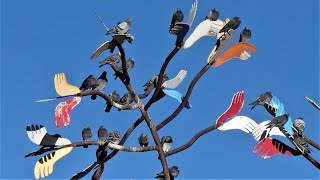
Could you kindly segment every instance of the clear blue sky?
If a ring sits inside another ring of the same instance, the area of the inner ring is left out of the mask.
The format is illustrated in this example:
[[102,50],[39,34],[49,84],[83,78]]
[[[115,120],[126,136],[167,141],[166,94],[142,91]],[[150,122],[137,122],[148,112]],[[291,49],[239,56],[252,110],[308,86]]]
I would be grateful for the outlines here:
[[[91,53],[101,44],[111,37],[105,35],[105,29],[94,14],[95,8],[109,28],[129,17],[133,18],[133,26],[130,32],[135,38],[133,44],[124,44],[127,56],[135,59],[135,67],[131,72],[132,84],[137,92],[143,92],[142,85],[152,76],[158,73],[164,59],[174,47],[175,37],[167,32],[173,14],[179,6],[187,16],[193,0],[167,1],[132,1],[128,0],[108,1],[94,0],[90,1],[4,0],[1,3],[1,159],[0,178],[33,178],[34,165],[40,157],[24,158],[24,155],[38,148],[28,140],[25,130],[26,125],[34,123],[45,125],[50,134],[58,133],[74,142],[81,141],[81,130],[86,125],[90,125],[96,139],[98,129],[102,124],[109,130],[119,130],[123,135],[127,129],[139,116],[139,110],[117,112],[114,108],[107,115],[104,111],[104,103],[100,97],[94,102],[87,96],[72,113],[70,126],[59,129],[54,126],[54,108],[61,101],[54,101],[43,103],[34,103],[35,100],[56,96],[53,84],[54,74],[64,72],[70,83],[79,86],[90,73],[98,77],[104,69],[108,72],[109,84],[104,92],[108,94],[117,89],[121,95],[127,91],[119,80],[115,81],[110,67],[98,68],[98,61],[111,53],[103,53],[97,61],[90,60]],[[217,68],[211,68],[199,81],[190,99],[192,110],[184,109],[178,118],[160,131],[159,136],[170,135],[174,138],[174,148],[187,142],[196,132],[213,124],[218,116],[228,107],[233,94],[244,89],[246,93],[245,105],[239,115],[245,115],[259,122],[272,118],[263,107],[257,107],[252,111],[248,104],[263,92],[272,91],[284,104],[286,109],[294,118],[300,116],[305,119],[307,136],[319,143],[319,112],[304,99],[305,95],[320,103],[319,92],[319,2],[315,0],[302,1],[280,0],[263,1],[249,0],[199,0],[197,15],[187,38],[212,8],[219,9],[221,19],[239,16],[242,22],[236,34],[234,42],[238,41],[239,32],[246,26],[252,30],[252,38],[250,42],[256,46],[258,50],[248,61],[232,60]],[[319,178],[319,171],[301,156],[297,157],[277,155],[265,160],[253,153],[253,148],[257,143],[250,134],[235,130],[222,132],[216,130],[202,137],[190,148],[167,159],[169,166],[177,165],[181,168],[179,179],[194,178],[215,179],[222,178],[239,179],[256,178],[276,179],[289,178],[314,179]],[[142,153],[119,152],[106,166],[103,178],[149,179],[162,170],[156,152]],[[173,77],[182,69],[188,70],[188,74],[185,80],[177,89],[184,94],[194,75],[205,65],[207,57],[216,41],[216,37],[204,37],[189,49],[180,51],[171,62],[167,70],[168,77]],[[77,148],[55,165],[53,174],[48,177],[65,179],[82,170],[95,160],[95,146],[87,149]],[[178,105],[176,100],[166,97],[154,105],[149,113],[156,125],[173,112]],[[146,124],[142,123],[127,141],[125,146],[138,146],[137,138],[143,131],[151,136]],[[320,161],[319,152],[313,148],[313,157]],[[275,137],[292,147],[289,141],[281,137]],[[86,178],[91,178],[91,172]]]

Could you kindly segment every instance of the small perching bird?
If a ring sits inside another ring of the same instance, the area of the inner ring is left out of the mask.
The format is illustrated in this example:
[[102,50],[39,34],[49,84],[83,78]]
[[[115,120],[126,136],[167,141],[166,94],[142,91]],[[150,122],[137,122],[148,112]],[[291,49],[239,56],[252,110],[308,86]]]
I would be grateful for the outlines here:
[[[91,90],[96,90],[103,91],[104,89],[107,85],[108,84],[107,73],[108,72],[104,71],[97,80],[98,84],[99,85]],[[92,95],[91,98],[93,100],[95,100],[97,96],[98,95]]]
[[[115,103],[119,103],[120,101],[120,96],[117,91],[113,91],[109,96],[113,102],[114,101]],[[111,104],[107,102],[106,105],[107,103],[106,109],[105,107],[105,112],[110,112],[111,108],[112,108],[112,104]]]
[[111,34],[127,34],[131,28],[132,24],[132,20],[133,19],[129,18],[127,19],[126,20],[126,21],[120,23],[119,21],[117,25],[117,26],[107,31],[106,35]]
[[[134,66],[134,61],[132,57],[130,57],[126,62],[126,68],[129,73],[133,68]],[[118,76],[123,73],[123,71],[122,66],[118,69],[120,70],[113,75],[115,76],[114,79],[117,79]]]
[[272,97],[273,97],[271,92],[267,92],[262,94],[255,100],[255,101],[249,104],[250,105],[252,105],[251,109],[253,109],[256,107],[254,106],[261,105],[263,106],[265,103],[269,103],[272,99]]
[[99,62],[100,66],[99,64],[99,68],[103,67],[104,65],[109,64],[109,65],[114,63],[118,63],[120,62],[121,54],[119,51],[117,54],[112,54],[114,55],[109,56],[102,61]]
[[211,21],[215,21],[218,20],[219,16],[219,12],[215,9],[212,9],[205,18],[205,21],[207,19]]
[[92,74],[88,76],[83,82],[79,89],[81,90],[79,91],[83,91],[90,90],[97,87],[99,85],[97,80],[95,79],[94,74],[93,76]]
[[251,38],[251,32],[248,28],[244,28],[240,34],[239,42],[246,42],[247,43]]
[[226,24],[225,25],[219,32],[220,33],[224,32],[225,33],[226,33],[231,29],[235,30],[240,26],[241,22],[240,18],[236,16],[237,17],[235,17],[232,19]]
[[180,8],[177,8],[176,12],[173,14],[172,19],[170,23],[169,30],[170,33],[171,31],[171,30],[175,25],[176,23],[181,22],[183,21],[184,17],[184,15]]
[[98,131],[98,138],[100,142],[106,142],[108,137],[108,133],[107,129],[103,126],[100,126],[99,130]]
[[148,136],[144,133],[143,133],[139,136],[138,140],[141,147],[147,147],[149,143],[149,141]]
[[[169,168],[170,179],[173,180],[178,176],[180,171],[178,166],[173,166]],[[160,180],[164,180],[164,173],[162,172],[155,175],[157,176],[154,178],[158,178]]]
[[[119,144],[121,135],[119,131],[113,131],[109,133],[107,140],[108,143],[117,144]],[[110,148],[108,149],[112,150],[114,149]]]
[[[90,141],[92,136],[91,127],[89,126],[85,126],[82,131],[82,137],[84,142],[89,141]],[[85,145],[82,147],[87,148],[88,148],[88,145]]]
[[161,140],[162,147],[164,152],[168,152],[171,147],[173,143],[173,140],[171,136],[163,136]]

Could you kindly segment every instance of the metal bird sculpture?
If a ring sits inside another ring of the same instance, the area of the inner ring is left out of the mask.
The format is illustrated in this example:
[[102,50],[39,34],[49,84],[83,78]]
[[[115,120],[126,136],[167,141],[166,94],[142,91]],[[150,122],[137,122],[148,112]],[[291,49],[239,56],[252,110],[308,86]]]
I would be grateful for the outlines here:
[[120,21],[117,25],[117,26],[107,31],[106,35],[111,34],[127,34],[131,28],[132,24],[132,20],[133,19],[129,18],[125,21],[120,23]]
[[106,128],[102,126],[101,125],[98,131],[98,137],[100,142],[106,142],[108,138],[108,132]]
[[235,30],[240,26],[241,22],[241,21],[239,17],[235,17],[232,19],[226,24],[225,25],[219,32],[220,33],[224,32],[225,33],[226,33],[231,29]]
[[239,42],[248,42],[251,38],[251,32],[248,28],[244,28],[240,34],[240,37]]
[[80,90],[83,91],[90,90],[98,86],[99,85],[97,80],[95,79],[94,75],[90,74],[92,75],[90,75],[85,79],[80,87]]
[[205,18],[205,21],[207,19],[211,21],[214,21],[218,20],[219,16],[219,11],[215,10],[217,9],[213,9],[211,10],[210,10],[208,14]]
[[[120,96],[117,91],[113,91],[109,96],[113,102],[114,101],[115,103],[119,103],[120,101]],[[106,103],[107,105],[105,109],[105,112],[110,112],[111,108],[112,108],[112,104],[108,103],[107,101]]]
[[[107,85],[108,84],[107,73],[108,72],[104,71],[97,80],[98,84],[98,86],[91,89],[94,90],[103,91],[104,89]],[[94,100],[96,99],[97,95],[91,95],[91,99]]]
[[164,152],[168,152],[171,147],[173,143],[173,140],[171,136],[163,136],[161,140],[161,142],[163,149]]
[[184,17],[184,15],[180,8],[177,8],[176,12],[173,14],[172,19],[170,23],[169,29],[169,33],[171,33],[171,29],[175,26],[176,23],[181,22],[183,21]]
[[115,63],[119,63],[121,59],[121,54],[119,51],[119,53],[109,56],[102,61],[99,62],[100,66],[99,64],[99,68],[103,67],[104,65],[109,64],[109,65]]
[[[133,68],[134,66],[134,62],[133,58],[129,58],[126,62],[126,68],[129,73]],[[118,79],[116,78],[121,75],[123,72],[123,71],[122,67],[120,67],[118,72],[117,72],[113,75],[115,76],[114,79]]]
[[[169,168],[170,179],[173,180],[178,176],[180,171],[179,168],[180,167],[174,166],[173,166]],[[166,179],[164,177],[164,173],[162,172],[157,174],[156,173],[156,177],[154,177],[160,179],[158,180],[162,180]]]
[[141,147],[147,147],[149,143],[149,141],[148,136],[144,133],[143,133],[139,136],[138,140]]
[[[92,136],[91,127],[89,126],[85,126],[82,131],[82,135],[83,141],[90,141]],[[84,145],[83,148],[88,148],[88,145]]]

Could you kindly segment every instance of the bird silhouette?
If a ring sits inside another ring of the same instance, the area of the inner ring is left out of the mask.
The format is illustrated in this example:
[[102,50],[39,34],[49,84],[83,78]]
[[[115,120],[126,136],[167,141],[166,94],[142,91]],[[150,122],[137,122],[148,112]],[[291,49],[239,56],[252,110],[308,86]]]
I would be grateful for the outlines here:
[[211,21],[216,21],[219,17],[219,13],[216,9],[212,9],[205,18],[205,21],[207,19]]
[[[134,62],[133,58],[129,58],[126,62],[126,68],[129,73],[133,68],[134,66]],[[115,75],[114,79],[118,79],[116,78],[119,77],[123,72],[122,66],[120,67],[118,72],[115,72],[114,77]]]
[[106,35],[111,34],[127,34],[130,29],[131,29],[132,24],[132,20],[133,19],[129,18],[125,21],[120,23],[119,21],[117,25],[117,26],[113,28],[108,31],[107,31]]
[[220,33],[224,32],[225,33],[229,31],[231,29],[235,30],[240,26],[241,22],[240,18],[239,17],[235,17],[232,19],[226,24],[225,25],[219,32]]
[[184,15],[180,8],[177,8],[176,12],[173,14],[171,22],[170,21],[169,32],[170,32],[173,27],[174,27],[176,23],[181,22],[183,21],[184,17]]
[[[178,167],[179,166],[173,166],[169,168],[169,172],[170,178],[172,180],[178,176],[180,171]],[[164,173],[162,172],[155,175],[157,176],[154,178],[158,178],[160,180],[164,180]]]
[[[84,142],[89,141],[90,141],[92,136],[91,127],[89,126],[85,126],[82,131],[82,137]],[[88,148],[88,145],[85,145],[82,147],[87,148]]]
[[99,67],[100,68],[107,64],[110,64],[108,65],[115,63],[119,63],[120,61],[121,55],[120,51],[119,53],[109,56],[102,61],[98,63],[100,64]]
[[[104,89],[107,85],[108,84],[107,73],[108,72],[104,71],[97,80],[98,84],[98,86],[92,89],[95,90],[103,91]],[[91,95],[91,99],[94,100],[96,99],[97,95]]]
[[[113,91],[109,96],[113,102],[114,101],[115,103],[119,103],[120,101],[120,96],[117,91]],[[105,109],[105,112],[110,112],[111,108],[112,108],[112,104],[108,103],[107,101],[106,103],[107,105]]]
[[93,76],[92,74],[88,76],[83,82],[79,89],[82,91],[90,90],[98,86],[99,85],[97,80],[95,79],[94,74]]
[[244,28],[240,34],[239,42],[248,42],[251,38],[251,32],[248,28]]
[[141,147],[147,147],[149,142],[148,136],[144,133],[143,133],[139,136],[138,140]]

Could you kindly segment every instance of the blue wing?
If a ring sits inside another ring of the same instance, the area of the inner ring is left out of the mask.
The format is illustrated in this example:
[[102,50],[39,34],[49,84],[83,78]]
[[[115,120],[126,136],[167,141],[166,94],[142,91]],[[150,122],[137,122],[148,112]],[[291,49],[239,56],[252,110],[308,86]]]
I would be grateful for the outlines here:
[[[176,99],[177,100],[181,103],[183,101],[184,97],[180,92],[170,89],[163,89],[163,92],[167,95],[171,97]],[[188,101],[187,104],[186,103],[185,108],[190,109],[191,107],[191,105]]]
[[291,121],[291,116],[289,116],[288,119],[287,123],[284,125],[285,130],[286,130],[292,137],[294,133],[293,132],[291,127],[293,126],[292,119]]
[[[277,98],[274,95],[270,102],[270,105],[275,108],[275,117],[280,116],[286,113],[284,107],[283,103]],[[293,135],[293,132],[291,127],[293,124],[291,120],[291,116],[289,116],[288,119],[287,123],[284,126],[284,127],[289,134]]]

